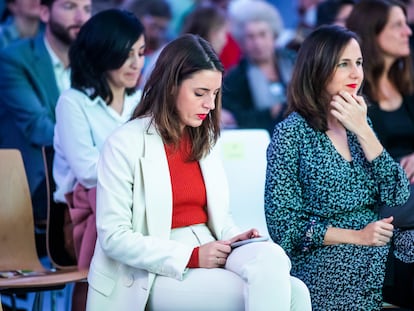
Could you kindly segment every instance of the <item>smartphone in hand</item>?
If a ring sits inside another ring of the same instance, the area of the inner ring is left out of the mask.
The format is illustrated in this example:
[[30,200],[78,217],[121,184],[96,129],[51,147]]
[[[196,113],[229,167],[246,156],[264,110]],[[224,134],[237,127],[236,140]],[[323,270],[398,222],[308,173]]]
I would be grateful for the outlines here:
[[266,241],[270,238],[266,237],[262,236],[263,237],[257,237],[248,239],[235,242],[230,244],[231,248],[236,248],[243,245],[255,242],[261,242]]

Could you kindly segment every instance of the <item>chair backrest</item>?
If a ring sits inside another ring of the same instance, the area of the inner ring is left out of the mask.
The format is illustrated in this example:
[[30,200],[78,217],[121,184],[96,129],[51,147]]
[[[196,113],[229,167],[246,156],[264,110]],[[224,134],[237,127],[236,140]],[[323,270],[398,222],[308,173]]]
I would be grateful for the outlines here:
[[1,249],[0,254],[0,271],[23,270],[42,270],[43,268],[38,258],[35,242],[32,205],[27,178],[21,154],[19,150],[15,149],[0,149],[0,245]]
[[266,168],[266,150],[270,140],[270,136],[266,130],[256,129],[233,129],[231,130],[222,130],[220,139],[221,155],[229,184],[230,198],[230,207],[234,218],[237,224],[243,229],[257,228],[262,236],[269,236],[264,214],[264,191]]
[[[66,229],[67,223],[70,219],[67,205],[62,203],[58,204],[54,201],[53,196],[56,186],[53,177],[53,163],[54,151],[53,147],[42,146],[42,152],[46,182],[47,192],[47,213],[46,236],[46,246],[48,255],[51,262],[54,267],[60,269],[73,269],[76,265],[76,259],[74,254],[74,250],[70,253],[67,249],[71,247],[67,244],[68,236],[65,236],[64,230]],[[67,235],[72,234],[70,229]],[[73,237],[70,236],[69,239]]]

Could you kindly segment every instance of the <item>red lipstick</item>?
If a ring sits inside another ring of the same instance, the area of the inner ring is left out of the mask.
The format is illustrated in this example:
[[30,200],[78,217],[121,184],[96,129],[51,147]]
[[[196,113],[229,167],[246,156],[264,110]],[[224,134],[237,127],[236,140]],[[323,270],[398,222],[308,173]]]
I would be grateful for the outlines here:
[[349,84],[345,86],[352,88],[353,89],[357,88],[358,84]]
[[197,115],[200,120],[204,120],[207,116],[207,114],[197,114]]

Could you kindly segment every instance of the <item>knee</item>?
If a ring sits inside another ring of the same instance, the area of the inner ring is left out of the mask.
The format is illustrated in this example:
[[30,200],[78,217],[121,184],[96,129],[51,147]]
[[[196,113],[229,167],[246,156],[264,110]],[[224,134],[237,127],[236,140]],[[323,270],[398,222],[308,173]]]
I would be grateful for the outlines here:
[[[311,299],[309,290],[305,283],[299,279],[295,277],[291,277],[290,280],[291,285],[291,289],[292,305],[294,310],[311,310]],[[299,308],[295,308],[296,305]]]
[[281,268],[286,268],[289,272],[291,267],[291,263],[289,258],[283,249],[277,244],[272,242],[267,242],[269,243],[259,243],[262,244],[259,250],[257,250],[258,257],[259,257],[265,262],[269,262],[269,264],[275,265]]

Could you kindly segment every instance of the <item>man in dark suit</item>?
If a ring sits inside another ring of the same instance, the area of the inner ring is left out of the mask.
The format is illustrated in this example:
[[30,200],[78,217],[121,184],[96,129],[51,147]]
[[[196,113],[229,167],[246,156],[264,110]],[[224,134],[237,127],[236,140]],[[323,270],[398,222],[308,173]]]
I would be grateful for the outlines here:
[[40,223],[46,219],[47,205],[47,200],[44,169],[41,151],[41,146],[52,146],[55,120],[55,106],[59,95],[62,90],[70,86],[70,78],[68,54],[70,44],[76,38],[81,26],[91,17],[91,0],[42,0],[40,16],[45,25],[45,31],[35,38],[20,40],[0,51],[0,148],[15,148],[21,151],[23,158],[33,203],[35,222]]

